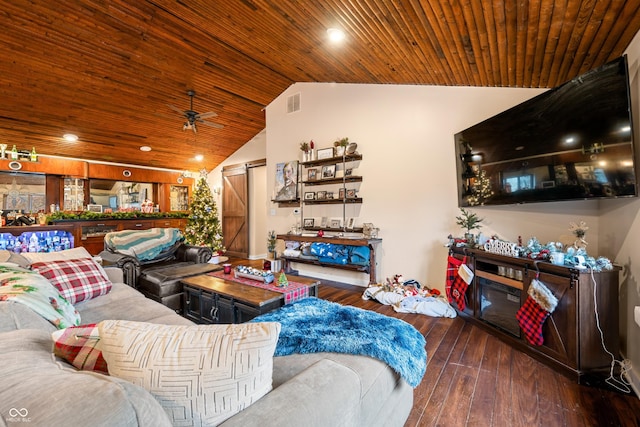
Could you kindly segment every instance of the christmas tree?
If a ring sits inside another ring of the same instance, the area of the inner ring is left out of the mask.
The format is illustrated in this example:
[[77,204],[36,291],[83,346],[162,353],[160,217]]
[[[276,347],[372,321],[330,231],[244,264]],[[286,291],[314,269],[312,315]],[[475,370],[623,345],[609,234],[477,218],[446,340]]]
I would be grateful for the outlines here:
[[206,246],[211,247],[214,252],[220,252],[224,251],[222,230],[217,208],[210,189],[205,177],[200,177],[196,186],[189,209],[190,213],[185,231],[185,238],[186,242],[193,245]]

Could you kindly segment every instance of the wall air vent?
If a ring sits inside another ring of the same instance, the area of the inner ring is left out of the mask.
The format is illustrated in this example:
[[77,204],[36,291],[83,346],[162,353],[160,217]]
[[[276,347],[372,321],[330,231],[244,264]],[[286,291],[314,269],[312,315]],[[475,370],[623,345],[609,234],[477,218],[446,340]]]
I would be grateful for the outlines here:
[[295,93],[297,94],[292,95],[287,98],[287,113],[291,113],[296,112],[300,110],[300,93]]

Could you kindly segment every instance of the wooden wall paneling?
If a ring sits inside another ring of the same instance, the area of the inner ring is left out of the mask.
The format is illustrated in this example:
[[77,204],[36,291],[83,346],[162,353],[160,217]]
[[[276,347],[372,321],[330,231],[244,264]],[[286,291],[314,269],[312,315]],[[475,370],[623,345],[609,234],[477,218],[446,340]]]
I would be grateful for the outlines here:
[[[20,172],[25,172],[44,173],[79,178],[86,178],[88,173],[88,167],[87,162],[71,159],[39,156],[38,161],[34,162],[26,160],[19,160],[21,167]],[[9,159],[0,159],[0,170],[10,171],[9,164],[13,161]]]
[[[181,177],[183,185],[193,185],[194,179],[182,176],[182,172],[156,170],[124,166],[94,163],[89,163],[89,178],[104,179],[133,182],[150,182],[178,184]],[[129,171],[131,176],[125,176],[125,171]]]

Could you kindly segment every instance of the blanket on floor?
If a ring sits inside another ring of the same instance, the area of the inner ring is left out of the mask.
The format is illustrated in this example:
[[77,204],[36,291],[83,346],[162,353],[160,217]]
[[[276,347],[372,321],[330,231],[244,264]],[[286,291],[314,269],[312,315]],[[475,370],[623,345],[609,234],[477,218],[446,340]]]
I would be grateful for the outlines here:
[[282,326],[274,356],[282,356],[296,353],[301,354],[320,352],[334,352],[370,356],[386,363],[414,388],[419,384],[426,370],[427,356],[425,346],[426,340],[415,327],[401,320],[363,309],[343,305],[312,297],[285,306],[277,310],[254,318],[252,322],[279,322]]

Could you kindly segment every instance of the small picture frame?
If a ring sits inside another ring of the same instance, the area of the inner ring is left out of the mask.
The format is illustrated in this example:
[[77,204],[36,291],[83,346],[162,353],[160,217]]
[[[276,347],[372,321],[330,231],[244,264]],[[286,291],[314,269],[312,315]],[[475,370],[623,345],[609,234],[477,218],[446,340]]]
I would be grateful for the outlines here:
[[92,204],[88,204],[87,207],[87,211],[98,213],[102,213],[103,211],[103,207],[102,205]]
[[347,168],[349,169],[345,169],[344,176],[352,176],[353,173],[353,169],[351,168]]
[[310,228],[314,226],[314,218],[306,218],[303,220],[303,224],[305,228]]
[[335,177],[336,166],[335,164],[333,165],[326,165],[322,167],[322,179],[331,179]]
[[318,160],[327,159],[334,157],[334,151],[332,146],[331,148],[319,149],[317,151],[317,158]]
[[341,219],[337,219],[333,218],[335,219],[331,219],[330,226],[332,228],[337,229],[341,228]]
[[351,217],[346,220],[346,228],[353,231],[355,223],[355,218],[353,217]]
[[356,198],[356,190],[354,189],[347,189],[346,192],[346,198],[351,199]]
[[320,225],[322,228],[326,228],[328,224],[328,217],[322,217],[321,220]]
[[326,196],[327,192],[325,191],[318,191],[316,194],[316,200],[322,200],[326,199]]
[[309,168],[307,171],[307,180],[309,181],[313,181],[317,180],[317,175],[318,169],[316,168]]
[[327,191],[326,194],[326,199],[333,199],[334,197],[334,192],[332,191]]
[[305,192],[304,195],[304,200],[314,200],[316,195],[316,193],[314,192]]
[[344,199],[346,194],[345,188],[340,188],[339,191],[338,195],[338,199]]

